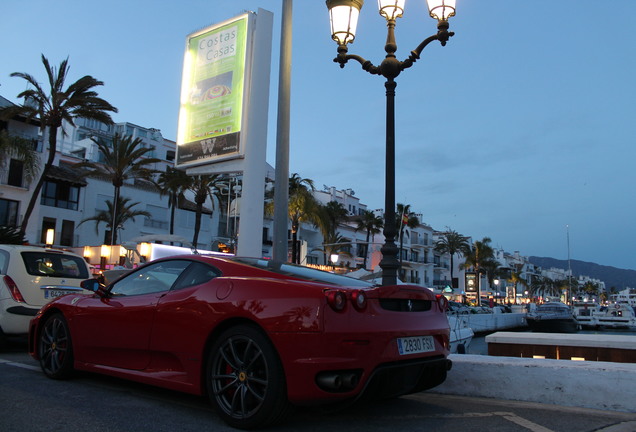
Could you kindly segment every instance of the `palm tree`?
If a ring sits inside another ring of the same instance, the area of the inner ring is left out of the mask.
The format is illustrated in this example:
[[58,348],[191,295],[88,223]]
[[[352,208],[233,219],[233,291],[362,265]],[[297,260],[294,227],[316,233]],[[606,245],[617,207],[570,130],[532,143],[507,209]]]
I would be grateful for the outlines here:
[[599,287],[598,283],[590,282],[592,281],[587,281],[583,286],[583,292],[591,296],[596,296],[599,294],[598,289],[599,291]]
[[68,58],[60,63],[59,68],[51,67],[47,58],[43,54],[41,59],[47,73],[50,89],[48,94],[33,76],[27,73],[15,72],[10,76],[24,79],[32,87],[18,94],[17,98],[24,98],[24,104],[20,106],[15,105],[4,108],[1,113],[2,118],[9,118],[19,115],[24,116],[28,120],[39,119],[42,130],[48,129],[48,158],[34,188],[21,225],[20,232],[24,236],[31,215],[36,203],[39,199],[41,189],[47,174],[53,164],[57,150],[57,140],[58,130],[62,127],[62,134],[66,135],[62,125],[64,120],[74,127],[74,119],[79,117],[96,120],[106,124],[112,124],[112,118],[108,112],[117,112],[116,108],[104,100],[100,98],[94,88],[103,85],[103,82],[87,75],[76,81],[64,90],[64,85],[69,69]]
[[420,220],[410,209],[410,204],[405,204],[397,203],[396,220],[396,226],[400,228],[398,233],[400,240],[400,267],[402,264],[403,235],[405,227],[414,228],[420,224]]
[[456,255],[460,257],[468,254],[470,250],[469,238],[460,234],[457,232],[447,227],[446,231],[442,233],[441,237],[437,241],[435,245],[435,250],[442,254],[448,253],[450,256],[450,270],[451,280],[454,289],[458,287],[454,280],[454,256]]
[[[99,224],[104,222],[114,235],[111,235],[111,239],[115,245],[117,241],[117,229],[123,229],[124,224],[130,220],[134,221],[137,216],[151,217],[150,213],[144,210],[132,210],[136,205],[141,204],[138,202],[130,203],[130,198],[120,196],[117,206],[113,206],[112,202],[106,199],[107,210],[99,210],[94,216],[83,219],[78,226],[88,221],[95,221],[95,231],[98,232]],[[118,210],[115,218],[115,208],[119,209]]]
[[168,195],[168,203],[171,210],[169,232],[172,236],[174,233],[174,228],[175,212],[179,202],[183,199],[184,193],[188,188],[191,178],[183,171],[174,168],[168,167],[166,171],[160,174],[157,183],[161,196]]
[[528,286],[528,282],[522,276],[522,265],[518,266],[515,266],[514,270],[510,272],[510,276],[508,280],[509,282],[513,283],[515,295],[517,292],[517,286],[520,284],[525,287],[527,288]]
[[470,250],[466,255],[465,263],[463,264],[464,268],[473,268],[477,276],[477,290],[478,296],[477,300],[478,304],[481,304],[481,276],[491,264],[490,264],[494,259],[494,250],[490,244],[491,240],[489,237],[485,237],[480,241],[475,241]]
[[365,248],[364,263],[363,268],[366,269],[367,267],[367,261],[369,249],[370,239],[376,234],[380,233],[383,226],[383,221],[382,217],[377,215],[371,211],[365,210],[363,214],[356,219],[357,226],[355,230],[357,231],[364,230],[366,233],[366,243]]
[[15,227],[4,226],[0,226],[0,244],[15,244],[19,245],[24,243],[25,241],[19,230]]
[[[112,144],[101,139],[90,138],[97,144],[99,152],[102,156],[102,162],[95,162],[85,161],[74,165],[78,168],[89,168],[92,173],[98,173],[108,177],[114,188],[114,202],[119,203],[120,191],[126,180],[137,178],[151,180],[155,170],[148,168],[148,165],[161,162],[158,158],[145,157],[154,149],[147,147],[143,147],[143,142],[140,138],[136,138],[115,134],[112,141]],[[114,221],[117,217],[118,209],[116,206],[112,216]],[[115,244],[115,233],[111,231],[111,244]]]
[[194,193],[194,201],[196,206],[195,215],[195,223],[192,244],[196,249],[201,225],[201,218],[203,211],[203,206],[207,199],[210,198],[212,205],[212,210],[214,210],[214,205],[215,199],[219,200],[220,188],[223,184],[223,176],[216,174],[209,174],[205,175],[198,175],[191,177],[191,180],[188,185],[188,190]]
[[26,181],[29,182],[37,176],[39,169],[40,160],[37,152],[34,147],[34,141],[16,136],[9,135],[5,129],[0,132],[0,166],[5,166],[8,158],[14,158],[22,162]]
[[[334,201],[330,201],[324,205],[317,203],[316,212],[314,223],[319,229],[323,237],[323,243],[326,248],[337,236],[337,229],[339,224],[347,220],[348,213],[343,204]],[[325,265],[327,262],[327,253],[324,249],[324,257]],[[347,247],[351,244],[348,241]]]
[[288,215],[291,222],[292,246],[292,263],[300,264],[300,255],[298,245],[298,233],[301,223],[306,221],[311,222],[317,220],[316,216],[318,204],[312,194],[315,189],[313,180],[300,177],[297,173],[293,173],[289,180],[289,194]]
[[[332,255],[337,254],[341,256],[351,257],[349,249],[351,243],[345,238],[341,235],[335,231],[331,231],[325,236],[323,238],[324,243],[322,248],[313,249],[322,252],[325,257],[330,257]],[[327,259],[325,258],[325,265],[328,263]]]

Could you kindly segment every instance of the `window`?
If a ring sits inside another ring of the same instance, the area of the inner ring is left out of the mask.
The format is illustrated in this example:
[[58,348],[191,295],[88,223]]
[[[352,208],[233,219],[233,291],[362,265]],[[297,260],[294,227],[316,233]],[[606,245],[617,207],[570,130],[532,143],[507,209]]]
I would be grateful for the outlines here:
[[142,295],[147,294],[165,292],[169,290],[177,279],[190,264],[190,261],[182,260],[170,260],[149,265],[117,282],[114,283],[110,291],[111,295],[116,296]]
[[61,236],[59,242],[60,246],[73,246],[74,226],[74,221],[66,220],[62,220],[62,229]]
[[52,252],[24,252],[21,254],[28,274],[36,276],[45,276],[61,278],[88,279],[89,275],[88,269],[86,264],[81,257]]
[[182,275],[174,289],[181,289],[202,284],[207,282],[220,275],[221,272],[203,263],[193,262]]
[[17,226],[17,222],[18,206],[19,202],[17,201],[2,199],[0,199],[0,225],[9,226]]
[[97,120],[93,119],[83,118],[82,120],[77,123],[81,126],[83,121],[83,125],[87,128],[94,130],[101,131],[106,131],[106,132],[110,131],[110,126]]
[[352,278],[293,264],[283,263],[270,260],[254,258],[238,258],[234,257],[233,261],[241,263],[264,270],[305,280],[342,286],[361,287],[371,287],[372,283]]
[[12,186],[23,187],[23,162],[15,159],[10,159],[9,170],[7,184]]
[[79,187],[65,182],[59,182],[45,181],[42,189],[41,204],[44,205],[73,210],[78,210],[79,198]]
[[169,161],[174,161],[175,159],[175,151],[173,150],[168,150],[166,153],[166,160]]
[[[52,229],[55,233],[56,224],[56,220],[57,219],[53,218],[44,217],[42,221],[42,225],[40,242],[44,244],[46,243],[46,234],[49,229]],[[54,242],[55,242],[59,239],[57,239],[57,234],[55,234]]]

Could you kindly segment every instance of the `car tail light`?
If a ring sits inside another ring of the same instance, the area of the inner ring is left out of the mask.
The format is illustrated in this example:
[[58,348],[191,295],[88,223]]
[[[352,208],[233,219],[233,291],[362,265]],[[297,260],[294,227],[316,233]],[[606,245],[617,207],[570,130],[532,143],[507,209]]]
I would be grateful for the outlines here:
[[438,294],[436,295],[436,299],[440,308],[441,311],[446,311],[448,307],[448,301],[444,295]]
[[340,312],[344,310],[346,305],[346,299],[347,301],[346,295],[343,291],[333,290],[326,293],[328,303],[336,312]]
[[7,275],[4,276],[4,281],[8,288],[10,295],[12,296],[13,300],[17,302],[26,303],[24,298],[21,293],[14,281]]
[[355,309],[361,311],[365,309],[367,305],[367,298],[365,293],[361,290],[358,290],[351,293],[351,300],[353,305]]

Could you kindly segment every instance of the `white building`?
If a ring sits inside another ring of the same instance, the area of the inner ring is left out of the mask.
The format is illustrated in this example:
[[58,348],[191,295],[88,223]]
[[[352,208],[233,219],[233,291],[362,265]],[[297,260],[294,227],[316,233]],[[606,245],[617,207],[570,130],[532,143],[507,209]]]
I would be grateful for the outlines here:
[[[106,201],[113,202],[114,188],[108,179],[95,176],[87,177],[72,165],[85,160],[99,162],[100,156],[95,143],[90,137],[109,139],[117,132],[140,138],[152,151],[148,156],[160,159],[152,168],[161,171],[174,164],[175,143],[162,137],[158,129],[146,128],[129,123],[106,125],[92,120],[76,119],[76,127],[65,126],[65,134],[59,131],[57,152],[52,170],[48,173],[42,188],[41,197],[36,203],[30,218],[25,237],[32,244],[44,244],[46,230],[53,229],[55,233],[54,242],[56,246],[73,247],[106,244],[108,237],[104,223],[97,225],[92,221],[81,222],[107,209]],[[123,242],[140,236],[169,234],[170,215],[167,197],[160,195],[156,187],[146,181],[128,180],[121,189],[121,196],[129,198],[131,203],[138,203],[133,209],[149,212],[151,217],[139,216],[118,229],[118,239]],[[27,183],[20,162],[9,157],[0,176],[0,225],[19,226],[22,222],[35,180]],[[212,211],[219,206],[208,201],[205,206],[197,248],[211,250],[214,238],[218,237],[219,221],[222,217],[222,211]],[[39,124],[28,124],[22,119],[12,119],[2,126],[12,135],[19,135],[33,140],[43,161],[45,155],[42,150],[46,137],[39,133]],[[185,200],[176,211],[174,234],[192,240],[195,215],[193,203]],[[4,106],[12,103],[2,97],[0,104]]]

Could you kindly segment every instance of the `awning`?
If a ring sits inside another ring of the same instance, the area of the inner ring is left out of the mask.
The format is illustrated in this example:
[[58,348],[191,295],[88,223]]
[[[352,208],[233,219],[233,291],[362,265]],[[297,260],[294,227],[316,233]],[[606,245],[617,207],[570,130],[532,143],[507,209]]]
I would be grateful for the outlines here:
[[87,186],[86,180],[80,175],[79,170],[74,170],[66,167],[53,165],[48,170],[45,177],[47,180],[51,180],[61,182],[69,183],[75,186],[81,186],[79,187]]

